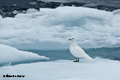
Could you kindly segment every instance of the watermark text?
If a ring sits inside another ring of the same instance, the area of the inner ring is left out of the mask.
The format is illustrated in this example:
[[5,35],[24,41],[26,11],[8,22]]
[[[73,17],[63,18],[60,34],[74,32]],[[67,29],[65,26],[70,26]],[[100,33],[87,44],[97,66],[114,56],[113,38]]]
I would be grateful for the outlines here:
[[26,76],[24,75],[10,75],[6,74],[8,75],[3,75],[3,77],[9,77],[7,78],[14,77],[12,78],[16,77],[20,77],[24,78]]

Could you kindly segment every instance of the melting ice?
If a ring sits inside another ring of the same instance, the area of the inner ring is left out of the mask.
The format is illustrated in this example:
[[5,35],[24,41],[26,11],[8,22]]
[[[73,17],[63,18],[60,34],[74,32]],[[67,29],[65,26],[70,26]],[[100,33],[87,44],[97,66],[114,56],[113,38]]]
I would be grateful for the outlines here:
[[[10,45],[20,49],[62,49],[67,48],[64,46],[69,44],[67,40],[69,37],[74,36],[77,40],[80,46],[85,48],[89,48],[108,47],[118,47],[120,44],[120,26],[119,20],[120,22],[120,15],[118,12],[117,14],[113,12],[108,12],[95,9],[86,8],[80,7],[58,7],[60,8],[52,9],[45,9],[43,8],[38,11],[33,9],[29,9],[26,13],[20,13],[13,18],[8,17],[6,18],[0,18],[0,43]],[[53,45],[52,46],[52,47],[49,46]]]

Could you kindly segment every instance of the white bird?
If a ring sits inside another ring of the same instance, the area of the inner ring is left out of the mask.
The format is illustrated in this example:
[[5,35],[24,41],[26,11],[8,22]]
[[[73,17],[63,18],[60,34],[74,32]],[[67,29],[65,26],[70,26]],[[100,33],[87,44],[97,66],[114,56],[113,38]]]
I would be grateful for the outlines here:
[[70,51],[72,55],[76,57],[76,61],[73,62],[79,62],[79,58],[83,58],[91,60],[94,60],[87,54],[86,54],[84,50],[80,47],[79,47],[74,38],[71,38],[67,40],[72,41],[70,45]]

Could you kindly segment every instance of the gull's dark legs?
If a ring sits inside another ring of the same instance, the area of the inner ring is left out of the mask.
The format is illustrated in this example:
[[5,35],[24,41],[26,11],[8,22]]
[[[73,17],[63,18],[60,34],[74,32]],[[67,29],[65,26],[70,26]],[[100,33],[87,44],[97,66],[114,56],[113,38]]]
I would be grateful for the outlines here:
[[77,57],[76,60],[73,62],[77,62]]
[[79,62],[79,57],[77,61]]
[[76,61],[73,62],[79,62],[79,58],[76,58]]

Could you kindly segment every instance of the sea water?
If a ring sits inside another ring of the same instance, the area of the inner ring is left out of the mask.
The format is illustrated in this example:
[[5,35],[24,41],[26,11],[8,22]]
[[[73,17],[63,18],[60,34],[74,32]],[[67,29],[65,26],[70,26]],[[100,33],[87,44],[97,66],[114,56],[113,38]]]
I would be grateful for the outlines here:
[[[68,48],[67,50],[22,50],[25,51],[32,52],[37,54],[41,56],[45,56],[50,58],[47,60],[43,60],[31,61],[17,62],[11,63],[11,65],[14,65],[27,63],[42,62],[47,62],[61,60],[73,60],[74,62],[75,58],[70,52]],[[115,47],[113,48],[94,48],[84,49],[85,52],[94,59],[94,58],[99,57],[101,58],[115,60],[120,61],[120,47]],[[4,66],[7,64],[0,64],[0,66]],[[80,60],[82,60],[81,58]]]
[[[28,63],[43,62],[47,62],[61,60],[73,60],[74,62],[75,58],[70,52],[68,48],[67,50],[23,50],[21,51],[26,51],[35,53],[41,56],[45,56],[49,58],[48,60],[39,60],[33,61],[29,60],[23,61],[14,62],[6,64],[2,63],[4,64],[0,64],[0,66],[10,65],[14,65]],[[120,47],[108,48],[104,48],[106,47],[102,48],[94,48],[84,49],[85,52],[94,59],[94,58],[99,57],[101,58],[115,60],[120,61]],[[81,58],[80,60],[82,60]]]
[[[113,48],[96,48],[84,49],[87,54],[93,58],[98,57],[110,59],[115,60],[119,60],[120,62],[120,47],[116,48],[117,47]],[[75,59],[74,55],[73,57],[69,50],[27,50],[27,51],[36,53],[42,56],[45,56],[50,58],[50,59],[46,61],[52,61],[64,59],[62,60],[74,60]]]

